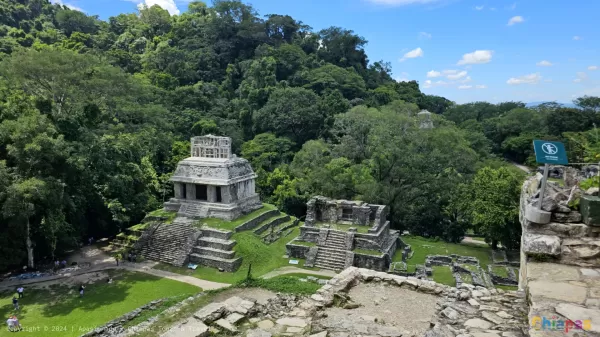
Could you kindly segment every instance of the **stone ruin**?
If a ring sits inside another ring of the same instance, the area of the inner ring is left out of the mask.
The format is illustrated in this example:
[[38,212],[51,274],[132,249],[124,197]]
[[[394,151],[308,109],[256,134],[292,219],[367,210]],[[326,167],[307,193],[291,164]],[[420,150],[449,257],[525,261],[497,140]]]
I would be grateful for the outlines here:
[[369,204],[361,201],[335,200],[318,196],[311,199],[307,204],[307,213],[304,225],[300,227],[300,235],[286,245],[288,256],[295,258],[306,258],[305,266],[314,266],[326,269],[339,270],[352,266],[384,271],[388,271],[399,242],[399,232],[390,229],[390,222],[386,219],[390,209],[386,206]]
[[[540,200],[542,175],[538,173],[526,180],[522,187],[520,202],[520,220],[522,228],[521,249],[521,265],[519,279],[519,288],[526,291],[530,300],[529,319],[532,325],[529,334],[533,337],[565,336],[565,322],[576,322],[588,331],[583,332],[585,336],[600,336],[600,258],[600,200],[597,186],[584,191],[578,184],[588,176],[590,171],[580,170],[570,167],[560,167],[563,184],[548,180],[544,197]],[[561,328],[552,328],[550,320],[564,322]],[[582,329],[570,327],[576,336]],[[541,210],[537,208],[541,200]],[[587,327],[586,322],[593,322]]]
[[488,289],[467,284],[455,288],[429,281],[354,267],[350,267],[330,280],[313,295],[309,297],[279,294],[266,300],[255,300],[242,294],[219,302],[210,303],[188,318],[182,317],[178,324],[160,337],[193,337],[215,335],[258,337],[289,336],[340,337],[524,337],[527,325],[524,318],[527,311],[526,300],[522,292]]
[[179,215],[191,218],[218,218],[228,220],[232,220],[261,207],[259,197],[255,190],[255,180],[257,176],[248,161],[237,157],[231,153],[231,139],[227,137],[219,137],[210,135],[191,138],[191,156],[179,162],[177,168],[170,180],[174,185],[175,196],[165,203],[165,209],[169,211],[176,211]]
[[177,216],[171,224],[165,223],[166,217],[158,219],[147,226],[136,243],[134,249],[140,252],[145,258],[178,266],[190,263],[217,268],[223,271],[232,272],[238,269],[242,262],[242,257],[237,256],[233,248],[237,244],[232,238],[233,232],[214,229],[207,226],[197,228],[197,220],[207,218],[215,218],[227,220],[233,220],[262,207],[259,197],[255,190],[256,175],[248,161],[237,157],[231,151],[231,138],[207,135],[191,138],[191,156],[179,162],[176,170],[170,180],[174,185],[174,197],[164,204],[164,211],[177,212]]

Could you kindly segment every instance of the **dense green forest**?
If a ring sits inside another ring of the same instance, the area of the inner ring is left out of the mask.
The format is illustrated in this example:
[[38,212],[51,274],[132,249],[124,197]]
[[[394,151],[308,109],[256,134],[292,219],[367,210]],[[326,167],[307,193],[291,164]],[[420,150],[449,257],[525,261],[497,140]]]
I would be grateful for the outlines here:
[[[506,247],[518,246],[519,234],[517,203],[523,174],[506,160],[533,165],[531,139],[564,139],[574,162],[594,162],[600,145],[594,126],[600,111],[600,97],[583,97],[576,100],[577,110],[548,102],[530,110],[521,102],[457,104],[442,97],[422,94],[416,81],[394,82],[389,62],[369,60],[364,50],[367,41],[349,29],[333,27],[317,31],[288,15],[261,15],[251,6],[238,1],[190,2],[188,11],[176,17],[157,6],[103,20],[42,0],[0,0],[0,270],[54,258],[91,237],[111,236],[141,220],[147,212],[156,209],[173,194],[167,179],[179,160],[189,155],[189,137],[209,133],[232,137],[235,152],[248,159],[259,176],[257,186],[262,199],[300,217],[304,215],[306,200],[316,194],[390,205],[392,226],[416,234],[458,241],[469,227],[484,235],[490,243],[500,242]],[[417,113],[424,108],[432,112],[435,129],[421,129]]]

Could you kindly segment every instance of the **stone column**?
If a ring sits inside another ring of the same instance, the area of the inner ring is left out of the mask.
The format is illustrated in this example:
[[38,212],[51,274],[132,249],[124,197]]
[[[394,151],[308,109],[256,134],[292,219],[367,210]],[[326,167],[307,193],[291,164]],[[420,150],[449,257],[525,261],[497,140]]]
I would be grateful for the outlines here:
[[217,201],[216,190],[216,186],[212,185],[208,185],[207,188],[207,201],[212,203],[216,203]]
[[183,184],[178,182],[175,182],[174,185],[174,197],[178,199],[183,199]]
[[196,185],[191,183],[187,183],[186,186],[186,195],[187,193],[186,199],[189,200],[196,200]]

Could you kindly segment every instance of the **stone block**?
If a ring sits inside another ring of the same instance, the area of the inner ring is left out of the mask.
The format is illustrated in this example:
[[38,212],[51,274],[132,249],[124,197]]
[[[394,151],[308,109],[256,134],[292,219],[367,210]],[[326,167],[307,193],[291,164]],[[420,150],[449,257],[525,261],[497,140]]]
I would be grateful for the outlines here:
[[544,298],[567,302],[578,303],[582,303],[585,301],[587,294],[587,287],[564,282],[540,281],[531,281],[528,285],[530,295],[534,303],[540,298]]
[[579,212],[573,211],[572,212],[566,213],[552,213],[551,219],[554,221],[562,223],[577,223],[581,222],[582,218],[581,214]]
[[234,333],[238,331],[238,329],[232,324],[228,321],[224,319],[218,319],[214,324],[223,329],[229,332]]
[[567,303],[560,303],[555,308],[557,313],[573,321],[581,320],[583,324],[583,329],[591,332],[600,333],[600,325],[596,324],[600,321],[600,310],[596,309],[591,309],[580,306]]
[[560,255],[561,251],[561,239],[557,236],[546,235],[528,234],[523,235],[523,245],[522,249],[524,253],[531,254],[538,254],[556,256]]
[[209,335],[209,329],[206,325],[201,322],[193,320],[189,321],[174,327],[168,330],[165,334],[161,335],[161,337],[204,337]]
[[583,218],[583,222],[589,226],[600,226],[600,197],[594,196],[583,195],[580,200],[580,210]]
[[217,320],[222,317],[225,311],[225,305],[222,303],[211,303],[197,311],[193,316],[199,320],[205,323],[209,324]]

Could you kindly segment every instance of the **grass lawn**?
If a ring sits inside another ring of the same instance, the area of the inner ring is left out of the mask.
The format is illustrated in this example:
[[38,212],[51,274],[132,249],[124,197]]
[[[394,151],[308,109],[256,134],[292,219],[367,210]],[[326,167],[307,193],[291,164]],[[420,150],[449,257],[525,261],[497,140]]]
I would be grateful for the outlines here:
[[316,246],[316,243],[312,242],[300,241],[294,241],[293,244],[298,245],[310,247],[312,247]]
[[[120,271],[113,274],[114,283],[108,285],[105,280],[87,284],[84,298],[78,298],[78,285],[68,286],[57,284],[48,288],[40,289],[26,288],[25,297],[20,300],[21,310],[16,313],[24,329],[18,336],[50,336],[73,337],[81,335],[155,299],[176,296],[187,296],[200,292],[200,288],[187,284],[167,279],[158,278],[147,274]],[[5,292],[0,294],[0,317],[6,318],[9,314],[13,314],[12,298],[13,294]],[[14,336],[6,328],[3,321],[3,326],[0,330],[0,337]]]
[[[290,266],[289,262],[290,258],[282,258],[286,253],[285,245],[293,238],[298,236],[300,230],[298,226],[287,236],[283,237],[269,245],[262,242],[259,236],[250,231],[245,231],[236,233],[231,237],[238,242],[233,248],[237,256],[243,257],[243,261],[241,266],[235,273],[220,272],[215,268],[206,267],[200,266],[194,271],[185,268],[175,267],[163,264],[158,265],[156,268],[196,277],[201,279],[232,284],[240,281],[246,278],[249,266],[252,265],[252,276],[257,278],[273,270],[283,266]],[[304,260],[299,258],[299,263],[296,267],[303,268]]]
[[[427,255],[446,255],[455,254],[465,256],[472,256],[478,258],[482,267],[487,271],[487,265],[492,263],[491,256],[491,248],[486,246],[462,243],[459,244],[447,243],[443,241],[436,241],[425,238],[414,236],[405,236],[401,238],[406,244],[410,244],[414,253],[412,257],[407,260],[407,267],[409,271],[413,272],[416,264],[424,264]],[[398,249],[393,258],[393,262],[402,261],[402,250]]]
[[249,281],[245,281],[244,283],[238,284],[238,286],[247,287],[257,287],[277,292],[296,294],[311,295],[317,292],[322,286],[317,283],[300,281],[300,278],[289,275],[283,275],[268,279],[256,278]]
[[482,237],[470,237],[474,240],[477,241],[485,242],[485,239]]
[[447,266],[433,266],[432,268],[433,276],[433,280],[436,282],[454,287],[456,286],[456,281],[452,273],[452,271],[451,267]]
[[328,280],[332,278],[333,277],[321,275],[316,275],[308,273],[292,273],[288,274],[282,275],[283,276],[301,278],[314,277],[320,279]]
[[506,291],[516,291],[518,290],[518,286],[504,285],[496,285],[496,288],[505,290]]
[[238,226],[268,211],[277,209],[274,205],[264,203],[262,208],[231,221],[213,218],[206,218],[198,221],[198,225],[201,226],[205,224],[212,228],[223,230],[227,230],[232,231]]
[[507,278],[508,276],[508,272],[505,266],[492,266],[492,272],[498,276]]

